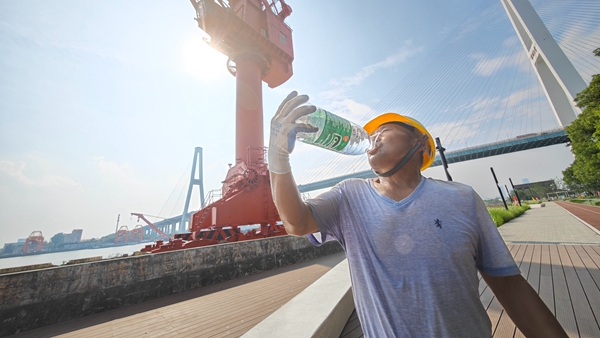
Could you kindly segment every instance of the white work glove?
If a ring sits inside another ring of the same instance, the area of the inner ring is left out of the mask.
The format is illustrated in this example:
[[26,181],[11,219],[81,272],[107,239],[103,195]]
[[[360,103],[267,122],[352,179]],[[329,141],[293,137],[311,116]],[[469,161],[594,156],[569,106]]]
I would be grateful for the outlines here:
[[292,151],[295,145],[296,135],[299,132],[315,132],[319,129],[308,124],[296,123],[297,118],[313,113],[317,107],[310,105],[304,105],[310,98],[306,95],[298,95],[297,91],[292,91],[281,103],[275,115],[271,120],[271,128],[269,145],[268,150],[268,166],[270,171],[277,174],[285,174],[291,171],[291,167],[289,161],[289,155]]

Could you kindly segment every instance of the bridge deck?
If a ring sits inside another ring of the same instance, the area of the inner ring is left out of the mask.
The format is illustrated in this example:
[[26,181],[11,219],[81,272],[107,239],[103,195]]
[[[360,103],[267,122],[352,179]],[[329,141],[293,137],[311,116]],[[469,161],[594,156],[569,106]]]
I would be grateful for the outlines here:
[[[448,164],[500,155],[520,151],[532,149],[570,142],[565,130],[560,129],[534,134],[524,137],[506,140],[477,146],[448,152],[444,153]],[[331,187],[347,178],[372,178],[377,177],[371,170],[367,170],[310,183],[298,185],[298,189],[302,193]],[[442,165],[442,160],[438,154],[430,167]]]

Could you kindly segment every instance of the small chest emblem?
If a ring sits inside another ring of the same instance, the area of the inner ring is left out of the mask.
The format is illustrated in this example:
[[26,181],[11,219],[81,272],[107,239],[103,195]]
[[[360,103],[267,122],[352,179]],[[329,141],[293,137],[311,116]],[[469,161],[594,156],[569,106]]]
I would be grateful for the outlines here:
[[439,219],[435,219],[434,223],[436,227],[440,228],[441,230],[442,228],[442,221]]

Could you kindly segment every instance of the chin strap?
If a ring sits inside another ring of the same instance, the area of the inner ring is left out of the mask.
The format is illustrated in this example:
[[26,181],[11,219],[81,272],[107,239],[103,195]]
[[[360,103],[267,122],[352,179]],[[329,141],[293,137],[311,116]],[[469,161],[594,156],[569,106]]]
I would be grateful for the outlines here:
[[401,169],[413,156],[422,144],[419,142],[408,152],[396,166],[387,172],[383,173],[379,173],[375,172],[376,175],[382,177],[387,177],[391,176]]

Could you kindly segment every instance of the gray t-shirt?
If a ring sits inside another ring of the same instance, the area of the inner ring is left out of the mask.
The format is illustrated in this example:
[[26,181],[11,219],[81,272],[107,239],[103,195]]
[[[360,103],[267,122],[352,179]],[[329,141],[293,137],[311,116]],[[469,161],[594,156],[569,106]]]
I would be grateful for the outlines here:
[[520,272],[491,218],[482,200],[471,187],[459,183],[423,178],[411,195],[399,202],[392,200],[375,189],[372,179],[350,179],[342,182],[327,192],[307,202],[320,229],[321,239],[309,234],[309,239],[316,245],[331,240],[338,240],[344,249],[348,260],[357,312],[366,337],[491,337],[491,323],[479,298],[477,270],[493,276],[516,275]]

